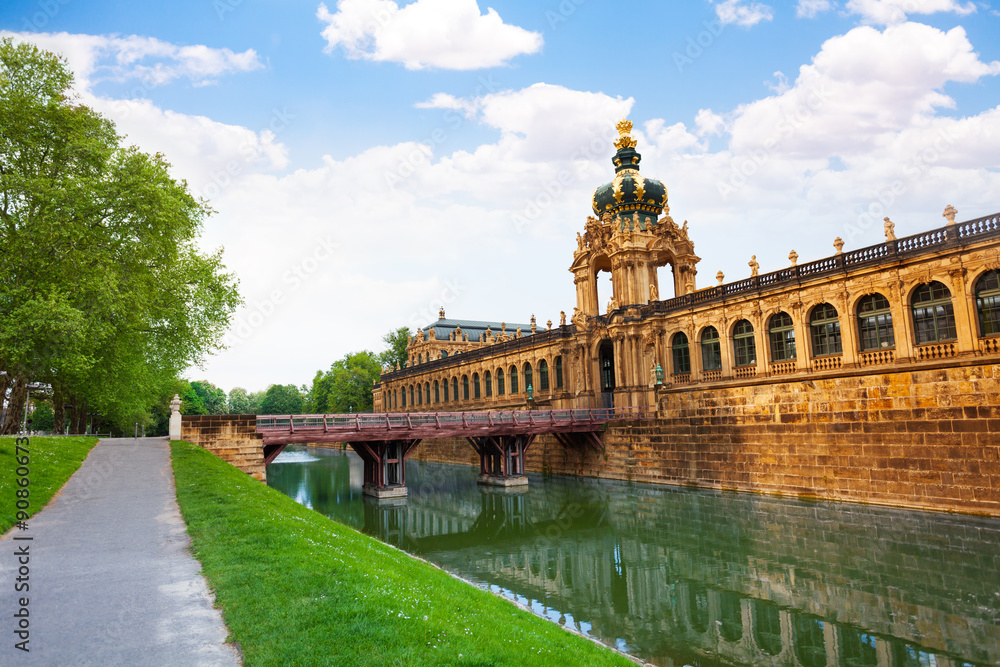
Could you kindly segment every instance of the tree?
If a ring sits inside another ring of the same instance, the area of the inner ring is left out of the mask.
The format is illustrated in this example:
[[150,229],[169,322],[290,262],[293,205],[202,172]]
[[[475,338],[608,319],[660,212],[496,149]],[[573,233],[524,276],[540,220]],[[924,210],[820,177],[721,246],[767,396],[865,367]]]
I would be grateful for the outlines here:
[[227,410],[227,404],[226,395],[224,391],[206,380],[191,382],[191,389],[200,397],[205,410],[205,414],[214,415],[226,414]]
[[266,392],[260,408],[260,414],[271,414],[280,415],[301,414],[304,402],[302,394],[294,384],[287,385],[271,385]]
[[50,433],[53,431],[54,423],[54,412],[52,406],[47,402],[41,402],[35,405],[30,415],[31,423],[31,430],[39,432]]
[[173,180],[163,155],[149,155],[123,145],[111,122],[69,97],[72,75],[63,61],[30,45],[0,39],[0,371],[0,397],[7,396],[7,418],[0,426],[0,433],[17,430],[16,414],[23,411],[27,383],[40,382],[53,386],[56,430],[62,429],[69,404],[72,432],[79,432],[91,412],[121,426],[152,420],[150,406],[181,370],[200,363],[208,353],[221,348],[221,338],[239,301],[235,278],[224,271],[220,252],[200,254],[196,243],[209,207],[191,196],[185,183]]
[[258,391],[256,392],[252,392],[248,395],[250,406],[249,414],[265,414],[262,410],[262,405],[267,391]]
[[410,340],[410,332],[408,328],[404,326],[389,332],[381,339],[389,347],[377,357],[381,367],[386,367],[395,368],[397,363],[403,368],[408,360],[407,347]]
[[251,409],[250,397],[246,389],[239,387],[234,387],[230,392],[228,397],[227,408],[229,414],[240,414],[244,415],[253,413]]
[[373,406],[372,387],[381,375],[381,365],[378,357],[369,351],[346,354],[344,358],[333,363],[325,379],[328,392],[325,398],[327,409],[322,412],[340,413],[372,411]]

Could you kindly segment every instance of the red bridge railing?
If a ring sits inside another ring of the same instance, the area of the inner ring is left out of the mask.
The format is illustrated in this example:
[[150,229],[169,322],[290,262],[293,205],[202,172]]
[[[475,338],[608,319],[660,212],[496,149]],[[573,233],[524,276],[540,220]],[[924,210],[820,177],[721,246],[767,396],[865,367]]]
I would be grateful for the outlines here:
[[631,407],[625,408],[565,409],[543,410],[500,410],[460,412],[367,413],[310,415],[262,415],[257,417],[256,431],[264,436],[265,443],[296,442],[348,442],[486,435],[491,434],[499,435],[519,433],[534,434],[596,430],[609,421],[627,419],[653,419],[656,413],[653,407]]

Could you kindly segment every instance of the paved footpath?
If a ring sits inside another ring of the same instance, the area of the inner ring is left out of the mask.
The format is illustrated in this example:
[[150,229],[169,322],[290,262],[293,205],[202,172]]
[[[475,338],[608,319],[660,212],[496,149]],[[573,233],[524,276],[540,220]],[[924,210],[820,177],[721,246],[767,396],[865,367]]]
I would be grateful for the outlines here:
[[[189,553],[190,541],[178,509],[167,438],[127,439],[102,439],[50,505],[30,519],[28,531],[14,530],[0,541],[0,665],[239,665],[237,651],[224,643],[227,632],[219,612],[214,607],[199,564]],[[14,592],[17,547],[30,544],[30,654],[14,648],[16,599],[26,594]],[[31,536],[31,542],[12,538]]]

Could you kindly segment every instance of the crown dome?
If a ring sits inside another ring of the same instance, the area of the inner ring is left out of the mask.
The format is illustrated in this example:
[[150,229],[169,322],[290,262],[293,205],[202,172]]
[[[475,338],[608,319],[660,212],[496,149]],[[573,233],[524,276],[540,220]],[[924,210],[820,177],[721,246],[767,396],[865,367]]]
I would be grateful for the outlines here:
[[660,216],[667,201],[667,190],[663,183],[654,179],[647,179],[640,174],[638,168],[642,156],[635,150],[636,140],[630,136],[633,125],[630,121],[623,120],[616,125],[620,135],[614,146],[618,149],[612,160],[616,173],[614,180],[597,188],[593,194],[592,203],[594,213],[601,218],[606,212],[615,217],[621,214],[636,212],[643,216],[651,216],[654,221]]

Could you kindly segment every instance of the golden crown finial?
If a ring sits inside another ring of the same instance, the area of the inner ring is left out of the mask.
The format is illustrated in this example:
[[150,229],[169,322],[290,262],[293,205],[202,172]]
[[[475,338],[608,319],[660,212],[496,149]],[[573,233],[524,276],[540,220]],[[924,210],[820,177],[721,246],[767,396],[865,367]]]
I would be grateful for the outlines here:
[[635,148],[638,142],[630,136],[634,123],[624,118],[615,125],[621,137],[614,144],[616,149],[620,150],[627,147],[630,148]]

